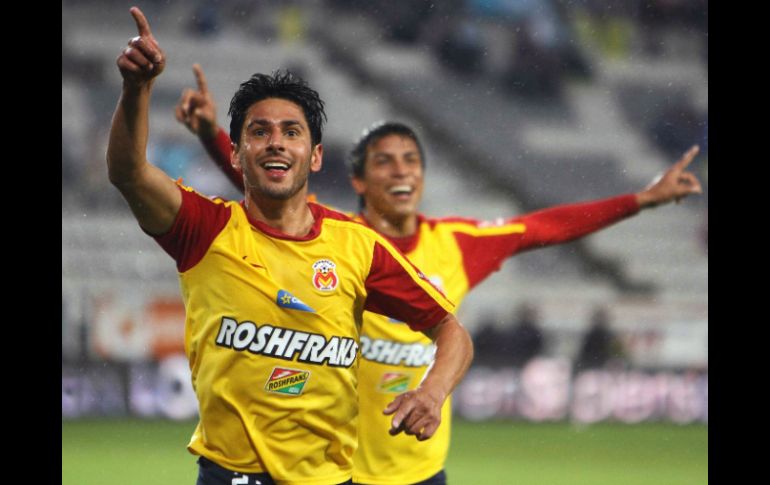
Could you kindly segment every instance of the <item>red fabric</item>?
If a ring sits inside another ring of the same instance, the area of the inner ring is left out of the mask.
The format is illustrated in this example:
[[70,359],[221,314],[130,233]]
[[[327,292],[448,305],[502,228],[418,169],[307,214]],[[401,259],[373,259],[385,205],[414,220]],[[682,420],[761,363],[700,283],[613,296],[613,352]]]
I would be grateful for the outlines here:
[[[590,202],[562,205],[506,220],[505,224],[521,223],[525,225],[525,232],[504,235],[476,237],[468,234],[456,233],[455,237],[463,255],[464,268],[469,280],[469,288],[473,288],[493,272],[498,270],[505,259],[517,253],[527,250],[571,241],[594,232],[637,213],[639,208],[634,194],[628,194]],[[454,222],[463,221],[473,225],[472,220],[453,218]],[[448,221],[444,219],[438,222]]]
[[[417,230],[413,235],[402,237],[393,237],[380,233],[380,235],[384,237],[393,245],[403,253],[406,254],[410,252],[416,248],[419,241],[419,228],[422,223],[426,221],[426,218],[421,214],[417,214]],[[360,212],[357,217],[368,227],[373,228],[373,227],[366,218],[363,212]]]
[[241,172],[235,169],[231,163],[231,153],[232,151],[231,140],[228,134],[220,127],[217,135],[214,139],[202,141],[204,146],[209,155],[228,178],[233,185],[242,193],[244,193],[243,177]]
[[[443,308],[419,285],[412,278],[397,260],[380,243],[375,243],[372,263],[370,272],[365,282],[368,294],[365,306],[366,310],[381,314],[405,322],[414,330],[423,330],[433,327],[449,313]],[[431,283],[419,273],[426,282]]]
[[182,194],[182,203],[173,225],[167,233],[159,236],[153,236],[160,246],[176,261],[178,272],[185,272],[197,264],[203,257],[213,241],[226,225],[230,216],[230,209],[198,194],[179,187]]
[[245,208],[244,202],[240,202],[250,224],[262,232],[273,238],[296,241],[308,241],[314,239],[320,234],[322,221],[325,218],[352,221],[352,219],[346,215],[319,204],[309,202],[308,206],[314,219],[314,223],[307,234],[299,237],[288,235],[276,229],[261,221],[252,218]]

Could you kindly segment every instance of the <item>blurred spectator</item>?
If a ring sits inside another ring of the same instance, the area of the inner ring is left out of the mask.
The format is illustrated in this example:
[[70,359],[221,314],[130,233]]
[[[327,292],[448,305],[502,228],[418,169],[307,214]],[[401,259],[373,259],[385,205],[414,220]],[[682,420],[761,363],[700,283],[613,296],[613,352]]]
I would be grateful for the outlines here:
[[608,363],[617,360],[622,362],[623,356],[622,344],[610,328],[609,314],[605,308],[599,307],[594,312],[591,318],[591,324],[589,329],[584,336],[578,356],[575,365],[575,371],[590,369],[604,368]]
[[220,16],[219,7],[216,1],[212,0],[202,0],[194,10],[190,25],[190,30],[195,34],[201,37],[208,37],[217,34],[220,29]]
[[389,0],[381,4],[377,15],[380,19],[385,29],[385,34],[388,39],[407,44],[412,44],[416,42],[420,36],[421,28],[428,20],[433,10],[433,2],[430,0]]
[[659,56],[666,54],[666,43],[672,40],[665,35],[672,32],[679,34],[683,32],[701,34],[702,50],[706,49],[707,58],[708,6],[708,0],[650,0],[640,4],[638,16],[645,42],[644,48],[648,54]]
[[497,328],[496,321],[490,314],[484,317],[479,325],[479,330],[473,334],[474,350],[474,364],[484,366],[499,366],[503,361],[504,351],[503,347],[505,334]]
[[473,21],[466,18],[457,18],[438,45],[438,55],[440,62],[458,75],[475,75],[481,73],[483,65],[483,60],[486,48],[479,28]]
[[543,333],[538,324],[539,316],[536,308],[526,303],[517,308],[515,319],[515,325],[508,333],[505,343],[505,348],[507,355],[506,361],[509,362],[514,366],[521,369],[533,358],[541,354],[544,349],[544,340]]
[[525,24],[513,37],[514,46],[513,55],[508,70],[503,77],[503,84],[509,91],[528,96],[551,97],[558,95],[562,79],[559,59],[557,51],[541,41],[534,34],[530,24]]
[[306,34],[306,22],[301,6],[289,4],[280,9],[278,15],[278,34],[279,38],[283,44],[294,44],[303,40]]

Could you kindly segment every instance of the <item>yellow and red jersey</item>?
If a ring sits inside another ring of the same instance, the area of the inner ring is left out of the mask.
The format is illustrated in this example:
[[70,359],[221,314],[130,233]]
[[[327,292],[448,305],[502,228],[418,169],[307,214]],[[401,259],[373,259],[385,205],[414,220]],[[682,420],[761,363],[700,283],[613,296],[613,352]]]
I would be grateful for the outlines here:
[[308,204],[316,222],[307,237],[297,238],[284,235],[258,221],[251,220],[241,204],[209,199],[182,187],[183,204],[170,232],[155,238],[176,261],[186,310],[185,349],[190,361],[193,385],[199,401],[200,420],[188,446],[189,450],[237,472],[269,472],[278,483],[327,484],[343,482],[351,477],[353,456],[357,443],[357,377],[360,329],[364,310],[396,315],[416,330],[432,327],[453,307],[387,240],[365,226],[317,204]]
[[[559,206],[504,220],[484,221],[467,218],[428,219],[420,214],[416,234],[405,238],[387,238],[397,247],[453,302],[458,306],[468,292],[501,266],[505,259],[523,251],[570,241],[589,234],[637,213],[639,208],[633,193],[600,200]],[[356,483],[378,485],[415,483],[426,479],[442,470],[447,456],[451,430],[451,405],[448,399],[442,410],[442,422],[432,439],[420,442],[413,437],[402,434],[391,436],[387,433],[392,418],[382,414],[382,410],[399,394],[415,388],[422,379],[436,351],[428,337],[412,331],[395,316],[387,317],[365,311],[361,336],[359,383],[360,417],[359,445],[354,458],[354,479]],[[236,186],[243,190],[242,176],[234,171],[230,163],[230,138],[221,129],[217,138],[204,145],[212,158]],[[362,215],[357,219],[366,225]]]
[[[364,484],[408,484],[425,480],[442,470],[448,453],[451,430],[451,402],[447,399],[442,410],[442,422],[432,439],[418,442],[414,437],[403,435],[390,436],[386,434],[391,418],[382,414],[382,410],[399,394],[415,388],[421,381],[436,350],[427,337],[409,330],[408,326],[398,320],[366,312],[361,333],[361,353],[359,393],[360,406],[359,445],[354,457],[354,482]],[[490,222],[464,218],[429,219],[419,215],[416,235],[404,238],[388,238],[457,306],[470,290],[499,268],[505,259],[521,251],[575,239],[637,212],[638,208],[634,195],[625,195],[601,201],[557,207],[510,219]]]

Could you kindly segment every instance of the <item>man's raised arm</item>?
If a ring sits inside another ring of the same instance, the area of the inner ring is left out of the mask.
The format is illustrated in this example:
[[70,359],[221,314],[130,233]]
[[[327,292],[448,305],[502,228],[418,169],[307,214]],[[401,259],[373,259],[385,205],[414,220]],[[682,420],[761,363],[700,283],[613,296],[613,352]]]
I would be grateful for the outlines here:
[[131,39],[116,61],[123,79],[122,93],[113,117],[107,153],[108,170],[110,182],[118,188],[126,200],[142,228],[150,234],[159,235],[170,229],[181,206],[181,194],[177,186],[163,171],[147,162],[146,155],[149,121],[149,102],[154,78],[162,72],[165,66],[165,57],[150,29],[148,21],[138,8],[132,7],[130,11],[136,23],[139,35]]
[[189,131],[198,137],[211,158],[239,191],[244,192],[243,173],[232,165],[232,143],[229,136],[218,124],[216,118],[216,107],[213,97],[208,89],[207,81],[202,68],[199,64],[193,64],[193,70],[198,89],[185,88],[175,108],[175,116],[178,121],[187,127]]

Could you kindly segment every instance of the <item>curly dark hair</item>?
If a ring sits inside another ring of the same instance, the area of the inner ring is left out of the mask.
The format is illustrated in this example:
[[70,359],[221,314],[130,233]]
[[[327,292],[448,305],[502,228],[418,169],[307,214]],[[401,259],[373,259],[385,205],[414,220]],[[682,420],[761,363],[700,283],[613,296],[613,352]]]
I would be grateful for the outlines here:
[[312,145],[314,146],[321,143],[323,125],[327,118],[324,108],[324,103],[320,98],[318,92],[309,87],[306,81],[286,70],[277,70],[271,75],[258,73],[251,76],[251,78],[241,84],[231,100],[228,114],[231,118],[230,127],[230,138],[234,143],[239,144],[243,125],[247,111],[255,103],[270,98],[284,99],[295,103],[302,108],[310,130]]
[[415,132],[408,126],[402,123],[396,122],[379,122],[364,131],[362,135],[354,145],[349,155],[349,160],[352,176],[363,179],[365,168],[366,153],[369,146],[386,136],[393,135],[398,135],[410,138],[415,142],[419,151],[421,162],[424,168],[425,160],[423,148]]

